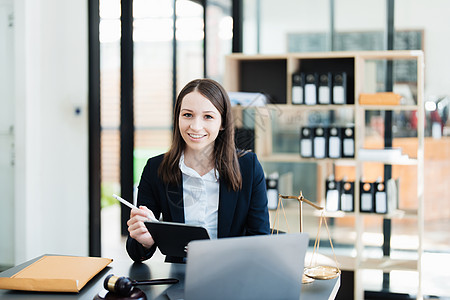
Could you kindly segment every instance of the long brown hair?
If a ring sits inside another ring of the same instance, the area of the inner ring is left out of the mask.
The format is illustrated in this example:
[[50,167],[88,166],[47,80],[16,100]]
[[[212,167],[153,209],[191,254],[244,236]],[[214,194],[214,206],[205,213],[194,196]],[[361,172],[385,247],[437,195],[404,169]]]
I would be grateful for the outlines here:
[[165,154],[162,162],[159,168],[158,172],[164,183],[172,185],[177,185],[181,184],[181,172],[179,168],[179,162],[186,145],[179,131],[179,118],[181,106],[184,97],[191,92],[197,91],[212,102],[221,115],[222,123],[222,127],[214,143],[214,147],[215,167],[219,173],[220,180],[225,182],[229,188],[235,191],[239,190],[242,186],[242,179],[238,161],[238,158],[235,146],[234,133],[234,124],[230,101],[227,93],[223,87],[217,82],[211,79],[197,79],[190,82],[182,89],[177,98],[173,115],[173,128],[172,143],[169,151]]

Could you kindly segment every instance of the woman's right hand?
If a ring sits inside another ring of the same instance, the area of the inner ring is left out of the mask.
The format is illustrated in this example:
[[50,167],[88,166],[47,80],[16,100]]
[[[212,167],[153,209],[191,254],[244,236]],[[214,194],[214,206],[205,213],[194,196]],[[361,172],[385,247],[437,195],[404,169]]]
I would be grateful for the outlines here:
[[147,228],[144,223],[144,221],[148,221],[149,217],[155,218],[153,212],[144,206],[140,206],[139,209],[132,209],[130,214],[130,218],[127,222],[130,237],[134,239],[147,249],[154,245],[154,241]]

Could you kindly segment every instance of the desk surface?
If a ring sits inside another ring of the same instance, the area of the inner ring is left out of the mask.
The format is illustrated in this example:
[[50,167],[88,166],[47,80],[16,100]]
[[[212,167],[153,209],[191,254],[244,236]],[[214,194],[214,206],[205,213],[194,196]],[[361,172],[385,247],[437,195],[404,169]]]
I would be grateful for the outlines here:
[[[104,292],[103,283],[106,276],[112,274],[119,276],[125,276],[135,280],[141,280],[159,278],[166,278],[170,277],[180,279],[179,283],[175,285],[164,285],[140,286],[139,288],[145,292],[148,300],[165,300],[169,299],[166,292],[167,288],[174,289],[182,289],[184,285],[185,269],[187,265],[166,263],[156,257],[143,263],[134,263],[130,260],[114,261],[90,281],[86,285],[79,293],[57,293],[16,291],[8,290],[0,290],[0,299],[87,299],[91,300],[100,292]],[[310,284],[306,284],[302,286],[302,299],[334,299],[339,288],[340,284],[340,277],[332,280],[317,280]],[[37,258],[0,273],[0,277],[9,277],[38,259]]]

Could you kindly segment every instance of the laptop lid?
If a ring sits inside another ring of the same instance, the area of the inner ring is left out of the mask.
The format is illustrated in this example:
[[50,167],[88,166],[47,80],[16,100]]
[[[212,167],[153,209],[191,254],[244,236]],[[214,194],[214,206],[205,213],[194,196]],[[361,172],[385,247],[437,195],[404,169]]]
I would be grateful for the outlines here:
[[308,243],[308,235],[304,233],[294,233],[292,234],[270,235],[243,237],[227,238],[215,240],[202,240],[189,243],[187,261],[184,296],[184,300],[221,299],[271,299],[300,299],[301,286],[305,255]]

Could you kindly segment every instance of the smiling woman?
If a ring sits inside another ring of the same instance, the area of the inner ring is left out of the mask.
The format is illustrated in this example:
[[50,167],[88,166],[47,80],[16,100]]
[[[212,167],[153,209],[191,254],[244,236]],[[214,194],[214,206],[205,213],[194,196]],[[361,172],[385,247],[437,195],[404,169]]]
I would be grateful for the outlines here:
[[147,230],[144,222],[148,213],[153,214],[158,220],[161,216],[164,221],[177,222],[206,227],[211,238],[217,238],[248,235],[269,234],[269,220],[264,172],[254,153],[248,153],[237,150],[234,141],[234,124],[228,95],[220,84],[210,79],[198,79],[190,82],[183,88],[178,96],[174,109],[172,145],[167,153],[149,159],[143,171],[139,185],[138,200],[139,209],[132,209],[128,223],[129,236],[127,240],[127,252],[133,260],[140,261],[150,258],[156,250],[157,245]]
[[179,131],[185,143],[185,147],[184,152],[186,165],[197,171],[201,176],[214,167],[214,143],[221,129],[222,118],[219,112],[211,102],[199,92],[195,91],[186,95],[182,101],[181,110],[179,118]]

